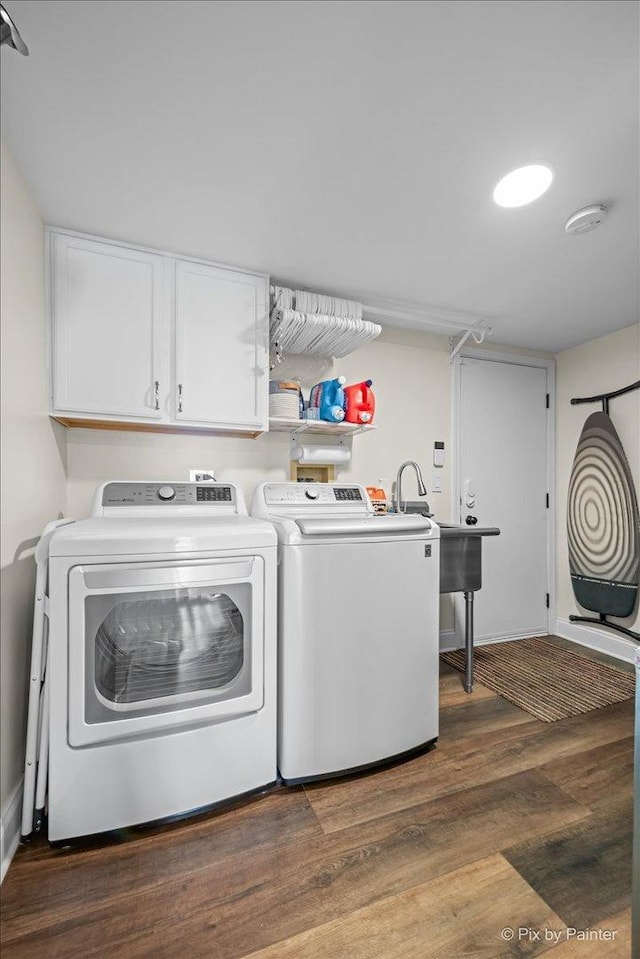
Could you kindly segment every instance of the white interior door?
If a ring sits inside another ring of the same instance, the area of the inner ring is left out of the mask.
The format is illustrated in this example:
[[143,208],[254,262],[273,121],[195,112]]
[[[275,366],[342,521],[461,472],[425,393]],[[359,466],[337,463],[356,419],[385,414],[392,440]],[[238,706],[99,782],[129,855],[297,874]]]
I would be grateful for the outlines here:
[[548,633],[549,551],[549,508],[547,368],[493,360],[461,357],[459,369],[457,502],[459,523],[466,524],[469,517],[476,518],[478,526],[497,526],[501,536],[484,538],[482,546],[482,589],[475,595],[475,639],[486,639]]

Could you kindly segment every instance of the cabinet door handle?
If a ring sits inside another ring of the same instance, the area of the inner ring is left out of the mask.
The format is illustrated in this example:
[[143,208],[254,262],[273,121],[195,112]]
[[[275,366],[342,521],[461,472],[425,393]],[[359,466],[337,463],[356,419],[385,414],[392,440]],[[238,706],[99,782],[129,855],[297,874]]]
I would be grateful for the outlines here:
[[181,413],[183,412],[183,388],[182,384],[178,384],[178,412]]
[[160,408],[159,399],[159,387],[160,385],[158,380],[155,380],[154,387],[155,405],[155,409],[157,412]]

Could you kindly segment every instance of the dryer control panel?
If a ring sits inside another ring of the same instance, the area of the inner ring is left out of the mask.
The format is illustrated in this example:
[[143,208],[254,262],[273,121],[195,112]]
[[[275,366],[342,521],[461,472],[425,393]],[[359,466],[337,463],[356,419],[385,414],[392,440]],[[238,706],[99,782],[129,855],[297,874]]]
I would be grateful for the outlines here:
[[119,507],[136,506],[144,504],[152,505],[167,504],[184,505],[200,503],[232,503],[236,501],[234,488],[228,484],[162,483],[121,483],[113,482],[105,485],[102,492],[102,506]]
[[205,512],[217,510],[221,512],[246,514],[246,510],[241,492],[232,484],[222,483],[147,482],[108,482],[99,487],[95,494],[92,515],[103,515],[124,509],[145,511],[153,509],[167,511],[175,510],[181,513],[198,508]]

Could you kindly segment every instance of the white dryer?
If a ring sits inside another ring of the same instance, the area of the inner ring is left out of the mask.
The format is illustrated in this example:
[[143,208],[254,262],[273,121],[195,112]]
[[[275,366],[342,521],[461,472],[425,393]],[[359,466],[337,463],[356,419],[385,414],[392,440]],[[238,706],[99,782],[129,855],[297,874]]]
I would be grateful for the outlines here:
[[49,547],[49,774],[48,827],[50,840],[56,841],[178,815],[268,786],[276,781],[276,536],[270,524],[248,517],[241,492],[231,484],[112,482],[98,488],[91,518],[55,530]]
[[272,521],[279,534],[279,696],[278,767],[286,784],[339,775],[421,750],[436,741],[438,730],[439,527],[426,517],[415,515],[376,515],[363,486],[340,484],[267,483],[255,488],[251,514]]

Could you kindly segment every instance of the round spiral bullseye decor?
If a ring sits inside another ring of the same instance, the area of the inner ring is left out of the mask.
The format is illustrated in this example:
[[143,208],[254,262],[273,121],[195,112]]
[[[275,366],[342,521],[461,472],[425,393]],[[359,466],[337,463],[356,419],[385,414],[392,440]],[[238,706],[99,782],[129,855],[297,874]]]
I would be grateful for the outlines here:
[[621,442],[608,415],[603,412],[590,414],[584,425],[575,455],[569,486],[567,516],[570,573],[575,596],[580,606],[598,613],[623,617],[631,614],[635,605],[640,565],[640,519],[632,475]]

